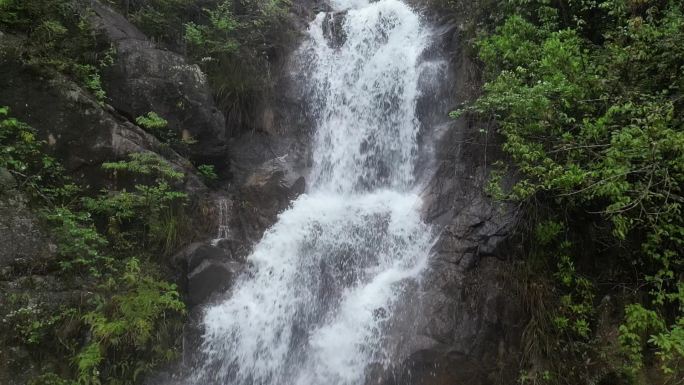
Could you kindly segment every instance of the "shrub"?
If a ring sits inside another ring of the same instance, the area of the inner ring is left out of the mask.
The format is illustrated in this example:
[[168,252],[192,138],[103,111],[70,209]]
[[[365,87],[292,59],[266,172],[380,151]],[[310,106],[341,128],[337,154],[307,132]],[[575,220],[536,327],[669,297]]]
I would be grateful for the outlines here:
[[[175,322],[178,328],[178,318],[174,319],[174,315],[183,315],[185,308],[174,285],[158,280],[144,272],[138,259],[131,258],[125,262],[125,269],[121,279],[120,287],[108,287],[107,292],[121,293],[110,296],[100,295],[94,299],[96,308],[82,316],[92,333],[92,339],[79,353],[74,359],[78,370],[78,382],[86,384],[98,384],[102,376],[115,374],[121,378],[134,380],[140,373],[148,371],[157,363],[166,362],[176,356],[172,349],[156,349],[163,346],[165,340],[173,337],[166,333],[178,331],[168,329],[167,322]],[[109,356],[126,356],[128,361],[112,363],[110,368],[102,368]]]
[[[684,273],[684,223],[681,216],[684,181],[684,106],[681,95],[684,78],[680,70],[684,64],[684,10],[678,2],[578,1],[564,8],[544,2],[512,2],[517,13],[475,45],[485,66],[484,96],[453,116],[468,113],[495,118],[504,147],[521,179],[509,190],[500,185],[489,189],[502,197],[527,204],[528,211],[543,212],[546,219],[567,229],[560,247],[541,250],[555,271],[557,294],[554,318],[563,346],[576,346],[577,341],[587,342],[571,354],[577,365],[572,369],[569,359],[562,363],[562,349],[555,350],[548,359],[559,364],[553,380],[590,381],[582,360],[600,357],[603,341],[598,341],[592,320],[597,272],[590,270],[603,261],[610,266],[609,284],[627,287],[638,295],[631,297],[619,332],[627,363],[619,370],[631,374],[635,382],[647,347],[660,361],[663,374],[674,380],[682,371],[676,364],[684,360],[684,303],[682,277]],[[546,239],[556,230],[548,226],[538,232]],[[598,243],[610,246],[601,250]]]
[[170,252],[182,242],[183,235],[187,230],[184,218],[184,209],[187,197],[185,193],[174,190],[170,184],[184,179],[183,173],[174,170],[166,161],[154,154],[148,153],[130,154],[129,160],[102,164],[104,169],[119,172],[127,172],[132,179],[137,175],[153,177],[155,181],[151,184],[136,184],[133,191],[129,192],[124,189],[117,191],[104,191],[98,198],[84,198],[84,205],[88,210],[101,216],[106,224],[108,236],[120,250],[151,249],[165,254]]
[[295,31],[288,18],[288,12],[291,4],[289,0],[241,0],[237,1],[219,0],[204,10],[204,17],[185,24],[184,35],[189,54],[207,74],[218,103],[222,108],[228,119],[244,123],[258,98],[263,98],[270,92],[272,85],[270,65],[284,54],[284,48],[289,46],[294,39]]
[[87,19],[88,7],[77,1],[49,0],[2,0],[0,4],[0,30],[25,37],[27,42],[20,47],[16,59],[49,75],[51,71],[56,70],[70,76],[79,83],[92,92],[99,102],[103,103],[106,97],[100,81],[99,69],[111,63],[111,58],[114,53],[112,47],[91,29]]
[[[139,179],[130,193],[123,189],[103,192],[97,195],[83,196],[84,191],[61,174],[59,163],[42,151],[42,142],[35,139],[35,131],[29,126],[11,117],[7,108],[0,108],[0,167],[6,168],[20,178],[19,189],[36,197],[29,202],[42,216],[56,248],[55,268],[33,265],[28,267],[33,274],[49,272],[60,286],[83,295],[79,303],[66,302],[57,307],[42,296],[40,290],[28,290],[17,295],[8,293],[9,303],[0,326],[2,343],[28,347],[32,358],[43,361],[50,355],[60,359],[68,356],[74,367],[73,373],[44,373],[29,380],[29,384],[108,384],[133,383],[143,373],[174,358],[185,310],[175,285],[160,278],[160,267],[151,256],[160,252],[167,253],[177,246],[185,228],[183,213],[186,195],[171,186],[183,180],[184,176],[163,159],[152,153],[131,154],[128,160],[103,164],[103,169]],[[19,280],[13,290],[22,290]],[[25,357],[15,357],[22,364]]]
[[197,165],[197,170],[200,176],[203,180],[205,183],[210,184],[214,183],[218,179],[218,175],[216,173],[213,165],[209,165],[203,164],[198,166]]

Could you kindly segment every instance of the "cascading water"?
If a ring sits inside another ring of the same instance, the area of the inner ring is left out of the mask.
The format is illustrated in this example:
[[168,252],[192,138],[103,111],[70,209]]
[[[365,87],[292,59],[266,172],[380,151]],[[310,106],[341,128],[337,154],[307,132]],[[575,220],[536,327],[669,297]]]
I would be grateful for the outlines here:
[[203,366],[194,375],[195,384],[313,385],[364,384],[371,365],[386,367],[392,363],[392,350],[386,333],[407,285],[416,280],[425,266],[433,238],[430,228],[421,221],[414,174],[419,124],[415,115],[421,55],[428,41],[428,32],[412,9],[398,0],[335,0],[332,8],[345,12],[336,44],[330,43],[330,33],[324,33],[332,17],[322,13],[310,24],[308,41],[299,52],[312,69],[307,81],[312,97],[311,107],[317,119],[313,155],[314,165],[307,193],[300,196],[267,232],[249,257],[250,268],[236,283],[231,296],[223,302],[207,308],[204,315]]

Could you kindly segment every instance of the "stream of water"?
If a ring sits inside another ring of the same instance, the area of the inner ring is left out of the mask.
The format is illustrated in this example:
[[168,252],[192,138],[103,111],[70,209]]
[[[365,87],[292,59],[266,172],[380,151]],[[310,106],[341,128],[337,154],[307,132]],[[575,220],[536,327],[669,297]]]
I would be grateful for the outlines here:
[[[312,67],[306,85],[312,93],[311,110],[317,118],[313,150],[313,165],[307,189],[265,234],[248,259],[250,267],[237,281],[231,294],[227,299],[206,309],[204,316],[203,352],[206,358],[194,378],[196,384],[273,385],[360,385],[366,383],[371,367],[389,367],[393,360],[387,329],[406,290],[418,279],[425,266],[434,236],[420,216],[421,201],[416,192],[415,165],[419,150],[417,139],[419,124],[416,115],[421,56],[429,40],[429,31],[410,7],[398,0],[335,0],[332,4],[338,18],[322,13],[309,25],[307,42],[297,51]],[[330,33],[340,16],[344,18],[337,31]]]

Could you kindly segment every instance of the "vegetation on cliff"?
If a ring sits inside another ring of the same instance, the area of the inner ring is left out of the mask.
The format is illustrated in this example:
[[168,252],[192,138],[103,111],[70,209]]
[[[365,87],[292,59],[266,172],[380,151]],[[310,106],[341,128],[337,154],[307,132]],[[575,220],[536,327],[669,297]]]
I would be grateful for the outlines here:
[[102,102],[105,96],[100,79],[99,69],[111,64],[113,52],[111,46],[92,30],[87,19],[88,9],[77,1],[47,0],[0,0],[0,31],[26,37],[26,43],[12,47],[15,52],[2,52],[6,56],[14,56],[41,73],[51,70],[56,70],[68,75],[86,87]]
[[289,15],[291,4],[290,0],[211,0],[200,2],[193,0],[157,0],[145,1],[123,0],[108,0],[111,4],[117,7],[147,34],[173,49],[184,53],[198,64],[208,76],[217,102],[229,120],[237,125],[248,124],[255,118],[249,114],[273,85],[271,66],[278,63],[290,46],[296,33]]
[[[0,380],[27,381],[32,384],[130,384],[140,380],[144,374],[177,356],[185,310],[185,306],[164,260],[191,239],[187,206],[190,199],[181,189],[187,177],[153,152],[136,153],[123,160],[111,159],[101,165],[100,192],[84,184],[79,169],[71,176],[52,152],[46,132],[36,130],[13,116],[9,108],[0,106],[0,174],[4,183],[11,179],[13,187],[0,185],[0,202],[15,196],[32,213],[50,244],[49,258],[18,258],[0,269],[0,320]],[[224,112],[237,116],[233,120],[241,122],[272,83],[268,70],[289,41],[293,30],[288,25],[289,2],[283,1],[112,0],[103,2],[115,7],[159,45],[187,55],[205,71]],[[117,60],[116,46],[92,27],[93,13],[89,0],[0,0],[0,59],[18,64],[43,79],[64,75],[88,91],[104,109],[110,103],[99,74]],[[180,153],[192,140],[169,128],[166,120],[152,111],[131,121],[161,141],[157,150]],[[197,174],[208,184],[216,183],[218,177],[212,165],[198,165]]]
[[[471,105],[453,114],[493,119],[511,164],[499,164],[489,189],[497,198],[519,203],[526,215],[519,232],[526,247],[521,277],[531,319],[525,331],[526,368],[519,379],[523,383],[573,384],[586,383],[681,383],[684,373],[684,146],[684,7],[680,1],[652,0],[499,1],[500,23],[477,39],[474,48],[484,65],[485,84],[482,96]],[[503,183],[504,174],[516,172],[518,181],[510,187]]]
[[[110,190],[92,196],[67,176],[58,161],[43,151],[44,142],[37,140],[34,129],[10,116],[7,107],[0,109],[0,168],[8,171],[16,181],[18,192],[28,197],[28,204],[43,223],[56,247],[53,258],[26,266],[19,259],[10,269],[16,272],[29,268],[32,277],[45,276],[55,277],[52,286],[63,292],[75,292],[77,297],[56,304],[52,298],[60,293],[43,296],[29,280],[3,294],[2,322],[0,326],[3,350],[0,357],[17,371],[30,362],[39,364],[30,384],[103,384],[130,383],[141,374],[175,357],[185,307],[174,284],[165,281],[158,260],[175,247],[182,236],[183,211],[185,194],[174,190],[171,184],[184,177],[155,154],[131,154],[130,160],[103,164],[103,168],[114,173],[129,173],[127,180],[139,180],[130,192],[114,184]],[[7,348],[19,345],[28,350],[28,357],[16,357]],[[60,356],[68,358],[57,364],[46,356]]]

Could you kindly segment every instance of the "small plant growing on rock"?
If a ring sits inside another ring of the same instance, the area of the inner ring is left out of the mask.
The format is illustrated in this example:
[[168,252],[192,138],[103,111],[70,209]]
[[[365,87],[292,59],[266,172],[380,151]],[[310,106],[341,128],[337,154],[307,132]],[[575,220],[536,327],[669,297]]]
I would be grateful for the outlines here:
[[206,184],[211,184],[217,181],[218,176],[213,165],[202,164],[196,167],[200,176]]
[[146,115],[140,116],[136,118],[136,123],[142,127],[149,130],[153,131],[162,129],[167,127],[168,121],[160,116],[155,112],[150,112]]
[[153,135],[162,142],[164,146],[169,146],[181,154],[187,153],[188,146],[197,142],[191,136],[180,135],[180,133],[175,130],[168,127],[168,121],[155,112],[150,112],[147,114],[136,118],[136,124],[137,124]]
[[125,174],[135,180],[140,176],[153,179],[147,183],[136,183],[132,191],[127,191],[125,188],[117,191],[107,191],[95,198],[84,198],[85,207],[106,222],[107,232],[110,240],[121,249],[150,248],[168,253],[180,242],[186,229],[184,218],[184,209],[187,198],[186,194],[173,189],[172,184],[179,182],[184,178],[184,174],[175,170],[164,160],[155,154],[149,153],[138,153],[129,155],[129,160],[103,164],[103,169]]

